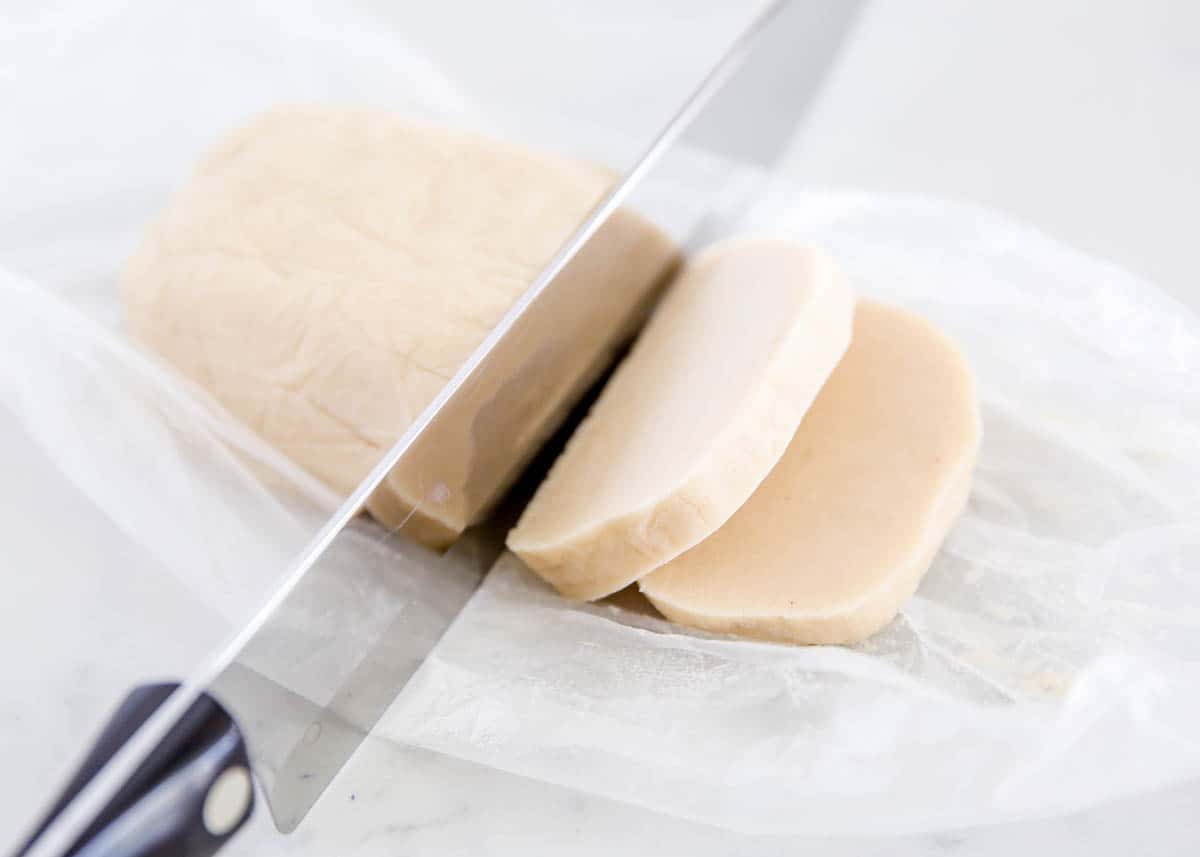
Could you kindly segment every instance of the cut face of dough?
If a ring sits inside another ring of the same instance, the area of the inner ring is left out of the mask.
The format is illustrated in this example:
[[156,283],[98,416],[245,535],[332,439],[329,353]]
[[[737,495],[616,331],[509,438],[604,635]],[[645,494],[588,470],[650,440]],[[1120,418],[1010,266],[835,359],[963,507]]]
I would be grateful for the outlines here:
[[928,322],[902,310],[864,301],[857,308],[852,344],[804,420],[780,462],[745,505],[714,535],[640,581],[640,589],[665,616],[686,625],[764,639],[802,643],[854,643],[887,625],[916,587],[965,501],[982,431],[972,372],[958,349]]
[[[337,491],[348,493],[436,395],[611,185],[614,176],[605,170],[503,144],[466,132],[419,125],[376,110],[319,106],[276,109],[236,132],[207,156],[148,233],[124,272],[122,290],[126,323],[132,334],[202,386],[277,447]],[[482,400],[433,454],[389,477],[368,506],[379,519],[433,545],[446,545],[494,501],[633,327],[675,254],[664,234],[628,212],[619,212],[603,232],[606,253],[593,254],[596,304],[527,365],[512,367],[514,379],[533,379],[500,405]]]
[[638,340],[541,485],[508,539],[508,546],[534,570],[569,598],[594,599],[613,593],[711,535],[747,499],[779,459],[813,399],[848,346],[853,312],[853,294],[832,261],[818,250],[783,239],[739,239],[712,246],[681,272]]

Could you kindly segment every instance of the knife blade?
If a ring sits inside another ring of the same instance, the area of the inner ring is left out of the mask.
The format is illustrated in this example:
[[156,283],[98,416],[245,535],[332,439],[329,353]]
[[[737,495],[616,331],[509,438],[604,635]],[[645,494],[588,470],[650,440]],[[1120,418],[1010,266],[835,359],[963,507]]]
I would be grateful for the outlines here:
[[[423,466],[444,443],[461,447],[464,415],[490,412],[493,417],[474,440],[487,447],[475,460],[494,463],[528,422],[503,417],[515,379],[547,397],[569,400],[583,392],[573,388],[540,389],[537,368],[551,337],[564,346],[602,351],[613,346],[588,335],[588,319],[597,302],[626,299],[587,276],[597,254],[621,251],[603,238],[611,217],[681,140],[769,165],[794,131],[860,4],[777,0],[767,5],[713,67],[630,170],[595,207],[452,378],[296,557],[252,619],[206,662],[156,705],[94,772],[60,805],[22,852],[29,855],[71,854],[121,793],[198,704],[214,697],[227,707],[247,737],[252,765],[279,829],[287,833],[298,824],[456,616],[499,551],[514,510],[510,504],[485,524],[470,530],[442,556],[402,539],[381,564],[363,560],[370,545],[398,538],[359,516],[374,491],[399,467]],[[773,107],[759,125],[746,119],[746,104],[767,94]],[[437,578],[440,603],[431,603],[417,581]],[[354,636],[355,646],[337,646],[339,628],[368,629]],[[213,851],[237,828],[234,824],[213,840]],[[314,623],[329,631],[312,645]],[[443,483],[432,473],[426,483],[434,490]]]

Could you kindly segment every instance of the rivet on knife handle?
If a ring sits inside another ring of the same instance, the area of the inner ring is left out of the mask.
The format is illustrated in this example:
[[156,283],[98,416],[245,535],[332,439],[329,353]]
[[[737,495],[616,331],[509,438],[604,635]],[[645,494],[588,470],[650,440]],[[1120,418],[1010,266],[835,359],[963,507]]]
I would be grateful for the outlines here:
[[[234,719],[207,693],[197,700],[66,853],[94,857],[199,857],[214,854],[249,819],[255,802],[245,742]],[[16,855],[25,855],[58,815],[148,717],[179,686],[175,684],[149,684],[134,688],[113,714],[66,787]]]

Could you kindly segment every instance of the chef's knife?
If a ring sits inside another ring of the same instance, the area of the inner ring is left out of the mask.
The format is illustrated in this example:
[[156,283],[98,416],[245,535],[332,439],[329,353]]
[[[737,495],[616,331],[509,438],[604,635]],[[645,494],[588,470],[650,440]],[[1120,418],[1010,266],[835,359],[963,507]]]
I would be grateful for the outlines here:
[[[588,216],[467,361],[300,553],[250,622],[185,682],[138,687],[121,705],[76,774],[18,853],[32,857],[68,854],[107,855],[212,854],[249,818],[255,800],[249,771],[253,769],[280,830],[287,832],[297,825],[450,624],[497,553],[514,510],[510,504],[483,526],[471,529],[443,556],[400,540],[385,567],[362,561],[364,541],[398,538],[358,517],[368,499],[395,468],[427,459],[466,414],[477,414],[486,402],[493,419],[475,428],[483,462],[514,448],[520,421],[503,416],[515,376],[534,386],[540,382],[529,370],[550,338],[581,348],[589,342],[589,319],[607,287],[586,277],[593,254],[613,251],[613,244],[595,240],[616,210],[686,133],[687,143],[766,166],[778,156],[807,106],[860,4],[818,0],[779,0],[768,5],[709,73],[636,164]],[[311,636],[314,616],[323,629],[356,628],[353,646],[338,646],[338,633]],[[421,602],[416,582],[436,574],[441,603]],[[312,658],[297,658],[297,634],[309,636],[302,643]]]

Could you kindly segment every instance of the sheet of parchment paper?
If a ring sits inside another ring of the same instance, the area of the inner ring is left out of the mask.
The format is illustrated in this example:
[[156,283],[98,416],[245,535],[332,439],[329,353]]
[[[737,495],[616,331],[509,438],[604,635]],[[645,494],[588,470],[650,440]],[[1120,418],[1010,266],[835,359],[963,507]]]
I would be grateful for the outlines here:
[[900,303],[935,319],[963,346],[980,378],[985,438],[969,505],[914,598],[886,630],[855,648],[799,648],[703,636],[614,606],[566,604],[511,556],[503,560],[379,728],[391,738],[700,821],[753,832],[904,832],[986,823],[1074,809],[1200,774],[1200,743],[1194,733],[1200,697],[1200,325],[1186,310],[1148,284],[986,211],[938,200],[859,193],[808,193],[776,184],[753,211],[711,221],[707,234],[765,231],[819,241],[843,263],[861,293]]
[[[753,228],[826,243],[862,290],[934,317],[962,343],[981,378],[986,437],[971,503],[918,593],[888,630],[855,649],[782,647],[702,636],[631,610],[564,603],[510,559],[502,562],[380,725],[377,735],[685,817],[746,831],[854,832],[926,830],[1060,812],[1200,774],[1200,582],[1200,322],[1148,283],[987,212],[937,200],[803,191],[691,152],[638,201],[680,235],[701,241]],[[254,111],[280,100],[349,99],[476,125],[476,112],[442,72],[363,12],[330,4],[320,16],[265,0],[255,4],[220,2],[190,12],[153,3],[61,4],[14,16],[0,39],[6,60],[0,82],[10,132],[0,136],[0,164],[9,178],[0,206],[0,266],[21,276],[2,276],[0,404],[64,500],[25,507],[19,533],[31,554],[11,571],[0,604],[28,621],[5,624],[4,646],[27,652],[20,693],[6,700],[5,757],[27,773],[28,794],[50,788],[95,717],[73,722],[68,713],[105,710],[114,692],[149,669],[196,658],[218,627],[236,624],[268,582],[270,568],[330,499],[162,367],[132,352],[117,331],[115,273],[143,226],[204,144]],[[165,576],[152,626],[122,600],[79,602],[80,592],[150,592],[126,572],[136,554],[140,574]],[[57,600],[77,627],[78,647],[39,650],[34,605]],[[79,519],[62,520],[67,509],[89,509],[106,533],[84,564],[59,548]],[[14,824],[32,811],[27,795],[5,804]],[[29,495],[11,481],[0,487],[10,505]],[[156,631],[179,645],[155,650],[143,636]],[[724,212],[693,228],[710,203]],[[306,496],[306,512],[279,498]]]

